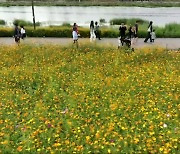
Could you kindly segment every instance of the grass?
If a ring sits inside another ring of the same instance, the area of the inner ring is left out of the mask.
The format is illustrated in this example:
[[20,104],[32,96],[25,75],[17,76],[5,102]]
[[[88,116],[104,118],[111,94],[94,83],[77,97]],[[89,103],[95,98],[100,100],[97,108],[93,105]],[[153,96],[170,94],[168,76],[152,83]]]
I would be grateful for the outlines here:
[[[153,1],[147,2],[131,2],[133,1],[128,2],[124,2],[118,1],[120,2],[114,1],[110,1],[112,2],[106,1],[83,1],[80,3],[79,3],[76,1],[63,2],[53,1],[53,3],[49,1],[49,2],[47,1],[35,2],[34,5],[39,6],[86,6],[84,7],[93,6],[125,6],[132,7],[136,6],[141,7],[180,7],[180,2],[177,0],[174,1],[170,0],[172,1],[151,2]],[[31,6],[31,1],[25,1],[17,2],[9,1],[9,2],[2,3],[1,1],[0,6],[6,6],[4,7],[13,6]]]
[[163,49],[159,48],[150,49],[146,48],[138,50],[133,53],[129,54],[123,49],[119,50],[109,47],[102,47],[91,44],[87,45],[80,44],[79,50],[71,46],[66,47],[52,46],[0,46],[0,109],[0,153],[81,153],[178,153],[179,127],[179,102],[180,80],[180,54],[177,52],[169,52]]

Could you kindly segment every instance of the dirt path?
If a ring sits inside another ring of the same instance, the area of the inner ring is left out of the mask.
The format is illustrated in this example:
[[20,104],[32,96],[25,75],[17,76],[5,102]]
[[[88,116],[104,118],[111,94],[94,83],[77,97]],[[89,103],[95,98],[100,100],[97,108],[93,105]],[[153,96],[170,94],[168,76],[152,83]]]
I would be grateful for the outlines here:
[[[158,46],[163,47],[169,49],[180,49],[180,38],[159,38],[155,40],[155,43],[143,43],[144,39],[140,38],[134,46],[134,48],[140,48],[148,46],[149,47]],[[72,39],[70,38],[26,38],[26,40],[22,41],[21,42],[21,43],[30,44],[48,44],[65,45],[72,44]],[[101,40],[96,40],[95,42],[98,44],[103,44],[107,45],[118,46],[118,39],[116,38],[104,38]],[[11,38],[7,37],[9,38],[0,38],[0,44],[3,45],[11,45],[15,44],[14,39],[15,38]],[[79,38],[79,43],[86,42],[90,42],[88,38]]]

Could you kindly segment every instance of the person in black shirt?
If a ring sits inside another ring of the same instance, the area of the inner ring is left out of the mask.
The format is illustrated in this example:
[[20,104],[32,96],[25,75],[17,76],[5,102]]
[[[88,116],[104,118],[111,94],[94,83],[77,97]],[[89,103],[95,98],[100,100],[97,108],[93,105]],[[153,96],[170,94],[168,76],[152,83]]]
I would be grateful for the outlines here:
[[99,27],[97,20],[95,23],[94,31],[97,39],[98,38],[100,40],[101,40],[101,36],[100,25]]
[[125,23],[122,23],[119,28],[120,35],[120,39],[122,46],[123,46],[126,33],[127,28],[126,27],[124,24]]
[[151,20],[148,27],[148,31],[147,29],[148,33],[147,36],[144,41],[146,43],[148,40],[149,38],[151,43],[152,41],[151,34],[153,31],[153,25],[152,27],[153,22]]
[[131,24],[128,30],[128,36],[131,41],[132,35],[132,27]]
[[15,23],[14,35],[15,41],[18,45],[20,42],[20,37],[21,35],[20,30],[17,23],[16,25]]

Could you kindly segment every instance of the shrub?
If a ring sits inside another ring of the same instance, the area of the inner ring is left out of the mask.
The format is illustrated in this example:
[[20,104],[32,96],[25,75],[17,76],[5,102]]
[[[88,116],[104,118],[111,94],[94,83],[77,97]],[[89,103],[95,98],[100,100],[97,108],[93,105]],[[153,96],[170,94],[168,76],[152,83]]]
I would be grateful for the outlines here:
[[119,24],[124,23],[128,25],[130,25],[128,24],[134,25],[136,21],[140,24],[147,24],[150,22],[142,19],[136,18],[127,19],[125,18],[118,19],[120,18],[117,18],[115,19],[110,20],[110,24],[113,25],[121,25]]
[[[34,27],[28,27],[27,25],[26,29],[27,35],[30,37],[67,37],[71,38],[72,36],[72,27],[66,26],[60,26],[42,27],[37,27],[35,31],[33,28]],[[156,34],[159,38],[163,37],[167,38],[168,37],[176,37],[174,38],[180,37],[180,25],[178,24],[168,24],[164,28],[156,27],[155,25],[154,29],[156,30]],[[104,37],[111,38],[115,38],[119,36],[119,33],[118,28],[114,29],[114,28],[101,27],[101,36]],[[0,28],[0,37],[11,37],[13,34],[13,28]],[[147,33],[147,25],[139,25],[139,30],[138,34],[139,38],[143,38],[146,37]],[[88,38],[90,35],[89,28],[79,27],[78,29],[81,36],[81,37],[86,38]]]
[[4,20],[0,20],[0,25],[5,25],[6,23]]
[[65,21],[62,25],[62,26],[71,27],[72,25],[70,23],[66,22]]
[[[33,26],[33,23],[29,21],[22,20],[18,19],[15,19],[13,22],[14,26],[16,24],[20,26]],[[40,22],[36,22],[35,24],[36,26],[40,26],[41,23]]]
[[13,34],[13,29],[11,28],[0,28],[0,37],[12,37],[14,33]]
[[106,23],[105,19],[102,18],[98,21],[101,23]]

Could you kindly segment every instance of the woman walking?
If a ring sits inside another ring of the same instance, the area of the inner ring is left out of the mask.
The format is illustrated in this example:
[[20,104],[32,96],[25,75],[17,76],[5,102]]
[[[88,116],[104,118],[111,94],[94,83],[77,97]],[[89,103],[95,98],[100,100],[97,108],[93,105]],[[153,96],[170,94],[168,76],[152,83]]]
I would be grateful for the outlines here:
[[147,32],[148,32],[147,35],[147,36],[144,41],[146,43],[148,40],[149,38],[151,43],[152,41],[152,39],[151,34],[153,30],[153,25],[152,27],[153,22],[151,21],[150,21]]
[[78,33],[77,24],[75,22],[73,25],[72,31],[73,29],[72,34],[73,38],[73,42],[75,45],[75,42],[78,48]]
[[91,42],[96,39],[96,36],[94,30],[94,21],[91,21],[90,26],[90,42]]
[[136,27],[134,25],[131,30],[132,35],[131,36],[131,45],[135,45],[135,44],[137,41],[137,34]]

